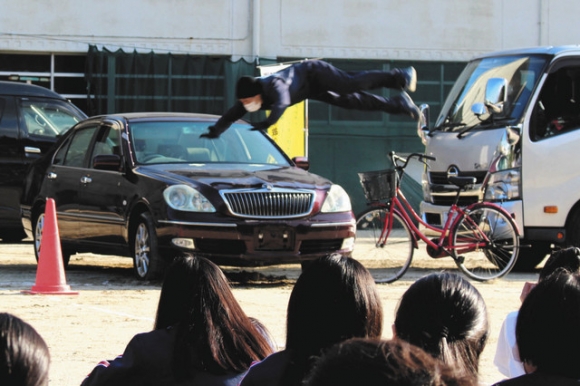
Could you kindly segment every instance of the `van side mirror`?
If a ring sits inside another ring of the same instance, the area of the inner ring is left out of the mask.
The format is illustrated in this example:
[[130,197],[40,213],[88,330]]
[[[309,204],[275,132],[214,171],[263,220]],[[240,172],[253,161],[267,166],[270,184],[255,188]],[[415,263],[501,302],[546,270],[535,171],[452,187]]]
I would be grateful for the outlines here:
[[494,114],[501,113],[503,110],[504,104],[507,99],[507,95],[508,83],[505,78],[490,78],[487,82],[485,92],[485,98],[484,105],[488,108],[490,113]]
[[422,104],[419,109],[420,109],[420,114],[418,126],[417,133],[423,145],[427,145],[428,139],[427,141],[427,136],[429,137],[433,136],[433,131],[429,128],[430,118],[430,110],[428,104]]
[[419,125],[421,130],[429,130],[430,114],[430,109],[428,104],[421,104],[420,109],[420,121]]
[[120,171],[121,169],[122,161],[121,156],[114,154],[102,154],[94,157],[92,163],[92,168],[97,170]]
[[292,160],[298,168],[308,171],[309,169],[309,161],[307,157],[293,157]]

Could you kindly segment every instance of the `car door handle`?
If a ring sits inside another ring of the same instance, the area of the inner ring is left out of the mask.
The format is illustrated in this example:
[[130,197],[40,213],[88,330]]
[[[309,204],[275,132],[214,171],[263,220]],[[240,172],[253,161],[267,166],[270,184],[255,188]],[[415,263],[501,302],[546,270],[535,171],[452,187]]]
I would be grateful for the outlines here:
[[57,174],[53,172],[49,172],[47,175],[47,178],[52,180],[57,178]]
[[83,176],[80,181],[81,183],[86,184],[93,182],[91,181],[93,180],[89,177],[85,176]]
[[24,151],[25,149],[25,153],[37,154],[41,154],[41,150],[40,148],[25,146]]

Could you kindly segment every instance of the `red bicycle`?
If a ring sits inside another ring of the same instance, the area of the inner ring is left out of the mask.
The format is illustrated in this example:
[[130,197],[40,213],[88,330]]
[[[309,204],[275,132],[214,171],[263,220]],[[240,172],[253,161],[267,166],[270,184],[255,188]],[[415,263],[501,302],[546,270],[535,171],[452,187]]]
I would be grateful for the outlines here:
[[[519,233],[516,223],[507,211],[494,203],[486,202],[478,202],[461,209],[457,204],[461,191],[476,181],[475,177],[448,176],[448,181],[457,187],[457,193],[442,227],[434,227],[423,221],[406,199],[400,189],[400,184],[410,159],[415,158],[424,164],[436,158],[414,152],[406,158],[397,155],[391,151],[390,156],[395,169],[371,172],[359,173],[360,180],[370,207],[357,216],[357,232],[353,256],[359,260],[371,271],[376,281],[380,283],[391,283],[402,277],[411,265],[414,251],[422,240],[425,244],[428,255],[433,258],[452,257],[459,269],[466,275],[474,280],[483,281],[499,278],[510,272],[517,260],[519,249]],[[419,229],[419,223],[431,234],[439,235],[433,239]]]

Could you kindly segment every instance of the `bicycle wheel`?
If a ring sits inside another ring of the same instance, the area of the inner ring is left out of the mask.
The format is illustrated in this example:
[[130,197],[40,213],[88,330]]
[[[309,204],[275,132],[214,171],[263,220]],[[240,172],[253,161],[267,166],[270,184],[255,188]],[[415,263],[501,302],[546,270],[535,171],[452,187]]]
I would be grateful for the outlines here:
[[405,220],[397,212],[393,213],[393,223],[391,233],[384,244],[379,244],[379,240],[385,225],[385,221],[388,211],[382,208],[372,208],[360,214],[357,218],[357,224],[356,239],[352,256],[364,265],[371,273],[376,283],[391,283],[402,277],[409,267],[412,260],[414,249],[413,236]]
[[456,263],[461,271],[474,280],[483,281],[499,278],[510,272],[517,260],[519,249],[519,236],[513,219],[506,213],[484,203],[474,207],[464,216],[458,219],[452,231],[452,238],[454,245],[454,252],[457,258]]

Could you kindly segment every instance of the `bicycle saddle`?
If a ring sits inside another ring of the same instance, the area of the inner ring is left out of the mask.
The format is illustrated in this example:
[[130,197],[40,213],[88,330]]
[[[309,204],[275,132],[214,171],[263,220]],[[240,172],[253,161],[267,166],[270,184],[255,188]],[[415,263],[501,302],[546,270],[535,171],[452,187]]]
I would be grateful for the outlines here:
[[452,184],[457,186],[461,188],[463,188],[468,185],[472,185],[476,183],[476,177],[462,176],[448,176],[448,181]]

